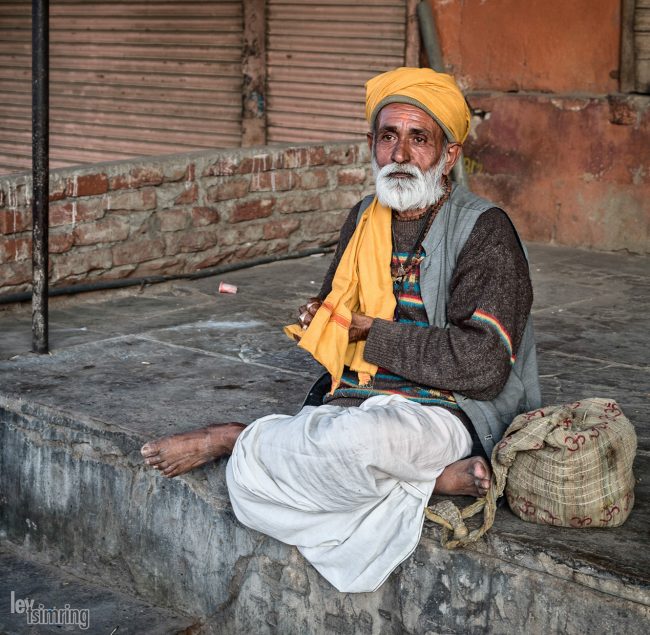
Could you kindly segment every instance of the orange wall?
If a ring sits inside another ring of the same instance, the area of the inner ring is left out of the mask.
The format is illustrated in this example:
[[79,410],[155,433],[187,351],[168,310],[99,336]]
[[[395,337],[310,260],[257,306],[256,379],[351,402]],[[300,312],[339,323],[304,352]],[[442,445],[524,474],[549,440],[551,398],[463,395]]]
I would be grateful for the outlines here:
[[621,0],[429,0],[434,13],[446,68],[463,88],[474,111],[472,130],[464,148],[470,188],[500,205],[509,213],[524,239],[606,250],[623,250],[643,254],[650,253],[650,115],[650,96],[629,96],[618,94]]
[[464,90],[538,91],[604,93],[617,91],[620,41],[620,0],[429,0],[435,17],[445,62]]
[[650,175],[647,167],[650,163],[650,98],[622,96],[574,98],[545,95],[493,93],[471,96],[472,107],[481,109],[484,118],[474,117],[472,133],[464,148],[471,190],[495,202],[507,211],[525,240],[612,251],[621,250],[642,254],[650,253]]

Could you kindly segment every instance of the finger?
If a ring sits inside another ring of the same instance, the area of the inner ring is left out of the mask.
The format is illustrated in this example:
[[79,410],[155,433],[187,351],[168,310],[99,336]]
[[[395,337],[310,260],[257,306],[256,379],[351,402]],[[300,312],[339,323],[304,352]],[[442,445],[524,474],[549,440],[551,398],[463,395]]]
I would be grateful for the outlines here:
[[313,314],[313,312],[317,311],[320,306],[323,302],[317,297],[310,297],[304,304],[299,307],[298,312],[301,313],[307,311]]

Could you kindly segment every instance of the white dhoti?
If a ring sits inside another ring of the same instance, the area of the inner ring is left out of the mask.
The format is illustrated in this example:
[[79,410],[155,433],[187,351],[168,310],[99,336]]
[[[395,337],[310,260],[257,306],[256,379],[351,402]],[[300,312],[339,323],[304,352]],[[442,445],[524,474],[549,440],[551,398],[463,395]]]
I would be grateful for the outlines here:
[[471,437],[461,421],[447,410],[437,407],[426,407],[398,396],[375,396],[363,402],[360,407],[321,406],[304,408],[295,416],[273,415],[256,420],[239,435],[227,467],[227,482],[234,513],[243,524],[298,548],[307,560],[341,592],[364,592],[376,590],[393,570],[413,552],[419,540],[424,520],[423,511],[432,493],[436,479],[446,466],[470,454],[472,445]]

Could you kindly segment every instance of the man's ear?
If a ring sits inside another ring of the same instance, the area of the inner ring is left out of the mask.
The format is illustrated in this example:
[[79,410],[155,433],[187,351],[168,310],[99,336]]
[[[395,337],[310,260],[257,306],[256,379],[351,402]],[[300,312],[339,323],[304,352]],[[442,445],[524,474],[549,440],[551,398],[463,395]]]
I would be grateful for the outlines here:
[[445,176],[450,174],[454,166],[461,156],[462,154],[462,145],[456,142],[447,144],[446,153],[446,159],[444,172]]
[[372,149],[374,136],[372,132],[368,132],[367,135],[367,140],[369,149],[371,152],[372,154]]

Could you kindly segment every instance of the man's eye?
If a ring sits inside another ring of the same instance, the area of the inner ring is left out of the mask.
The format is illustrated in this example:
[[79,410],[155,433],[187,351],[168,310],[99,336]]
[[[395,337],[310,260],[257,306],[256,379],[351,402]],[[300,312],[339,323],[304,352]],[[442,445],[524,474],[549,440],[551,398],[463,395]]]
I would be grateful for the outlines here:
[[417,136],[419,137],[415,137],[415,142],[419,144],[427,143],[426,142],[426,138],[421,136]]
[[390,141],[393,139],[393,135],[388,133],[386,133],[381,136],[382,141]]

